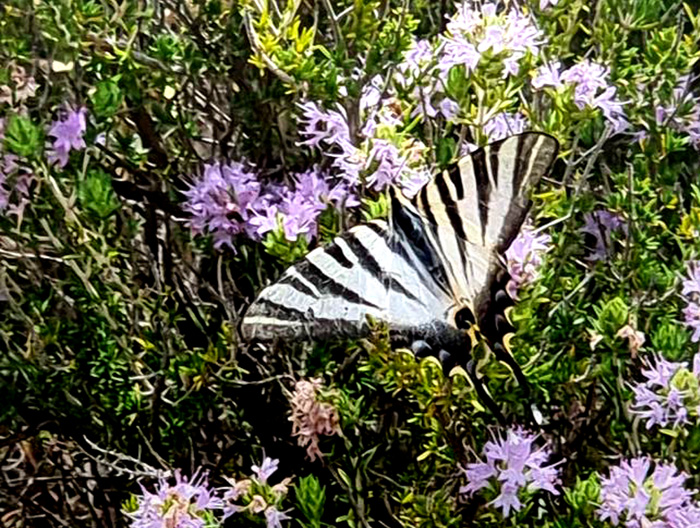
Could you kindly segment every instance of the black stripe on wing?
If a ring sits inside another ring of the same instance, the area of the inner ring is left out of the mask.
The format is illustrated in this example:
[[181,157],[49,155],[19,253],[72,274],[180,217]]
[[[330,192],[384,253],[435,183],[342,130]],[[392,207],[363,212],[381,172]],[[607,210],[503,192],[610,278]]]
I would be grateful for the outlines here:
[[[410,300],[420,302],[419,298],[406,288],[394,278],[386,274],[382,269],[379,263],[364,245],[358,239],[353,233],[350,233],[342,239],[357,258],[360,266],[388,289],[406,297]],[[381,231],[377,233],[384,237],[386,233]],[[397,257],[403,258],[401,255],[397,254]],[[368,227],[375,225],[369,224]]]
[[[392,248],[409,264],[412,260],[407,251],[412,252],[423,265],[430,275],[426,279],[448,295],[451,293],[445,264],[440,257],[439,250],[433,246],[427,235],[425,223],[415,208],[406,207],[400,201],[394,188],[390,188],[392,219],[395,241]],[[433,224],[437,225],[428,206],[425,212],[433,220]]]

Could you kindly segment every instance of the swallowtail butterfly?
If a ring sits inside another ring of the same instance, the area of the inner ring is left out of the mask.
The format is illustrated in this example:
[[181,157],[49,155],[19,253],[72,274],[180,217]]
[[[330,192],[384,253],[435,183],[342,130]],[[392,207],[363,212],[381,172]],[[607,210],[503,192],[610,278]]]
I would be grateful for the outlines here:
[[477,331],[484,336],[492,350],[512,367],[521,385],[527,386],[516,362],[508,352],[506,336],[513,331],[503,311],[513,303],[504,289],[508,280],[502,257],[521,228],[529,208],[528,192],[552,167],[558,153],[558,142],[547,134],[529,132],[503,139],[471,153],[449,169],[438,174],[410,200],[394,189],[390,189],[391,213],[388,221],[378,220],[356,226],[339,236],[328,246],[311,251],[303,260],[289,268],[277,282],[264,289],[247,311],[241,326],[242,335],[249,340],[353,338],[360,337],[369,331],[368,317],[387,323],[393,341],[410,345],[418,355],[429,353],[439,358],[447,370],[457,366],[465,367],[477,386],[473,363],[469,359]]

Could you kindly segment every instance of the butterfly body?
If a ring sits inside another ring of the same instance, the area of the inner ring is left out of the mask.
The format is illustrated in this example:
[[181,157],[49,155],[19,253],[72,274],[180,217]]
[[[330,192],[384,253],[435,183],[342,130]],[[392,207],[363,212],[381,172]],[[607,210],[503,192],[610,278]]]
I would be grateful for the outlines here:
[[513,330],[503,312],[513,302],[504,291],[508,278],[502,256],[518,233],[529,209],[529,191],[541,177],[549,172],[557,155],[558,143],[549,135],[538,133],[524,133],[491,144],[462,159],[450,169],[439,173],[411,199],[390,188],[391,214],[387,221],[377,220],[353,227],[326,247],[313,250],[301,261],[288,269],[276,283],[264,289],[245,315],[242,324],[243,337],[250,340],[356,338],[370,333],[370,319],[386,323],[393,340],[399,343],[423,342],[436,354],[465,367],[477,332],[484,336],[497,354],[515,369],[517,365],[507,352],[506,334]]

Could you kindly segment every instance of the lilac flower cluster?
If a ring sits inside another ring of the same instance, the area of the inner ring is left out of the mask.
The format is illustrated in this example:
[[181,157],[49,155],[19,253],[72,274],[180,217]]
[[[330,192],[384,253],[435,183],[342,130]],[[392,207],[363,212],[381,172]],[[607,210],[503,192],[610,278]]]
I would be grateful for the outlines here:
[[171,485],[166,478],[161,478],[154,493],[150,492],[141,484],[142,493],[138,498],[138,509],[128,515],[132,518],[131,528],[204,528],[207,524],[206,515],[223,509],[224,505],[222,499],[216,496],[216,491],[209,487],[206,473],[195,473],[190,480],[181,476],[180,472],[175,471],[175,484]]
[[657,356],[652,363],[647,361],[648,368],[641,371],[646,380],[633,385],[634,401],[631,406],[631,412],[641,418],[646,420],[646,428],[649,429],[656,425],[663,427],[679,428],[691,422],[690,417],[696,422],[700,416],[700,352],[695,357],[692,370],[689,370],[686,362],[671,362]]
[[604,210],[598,210],[584,214],[584,225],[581,229],[581,232],[592,236],[595,240],[595,247],[591,253],[587,258],[591,261],[606,260],[612,252],[612,233],[618,231],[623,231],[626,235],[627,231],[627,225],[620,215],[616,213]]
[[281,528],[281,522],[291,518],[284,512],[279,510],[279,504],[288,493],[288,486],[291,480],[287,478],[273,486],[269,486],[267,480],[278,470],[279,460],[265,457],[261,465],[252,465],[253,477],[237,481],[233,479],[227,479],[229,486],[223,489],[223,520],[232,515],[246,512],[253,515],[262,513],[266,519],[266,528]]
[[49,162],[53,164],[57,163],[61,168],[65,167],[68,162],[71,150],[82,150],[86,148],[86,144],[83,137],[86,131],[87,124],[86,123],[87,109],[82,107],[75,110],[65,110],[58,119],[53,122],[47,134],[54,138],[51,146],[47,154]]
[[537,279],[539,273],[538,269],[542,261],[542,256],[550,249],[551,237],[544,233],[538,234],[529,222],[523,226],[522,230],[505,253],[507,268],[511,278],[507,286],[508,293],[515,299],[519,289]]
[[232,247],[235,236],[243,234],[254,240],[259,240],[268,232],[281,227],[287,240],[294,241],[301,235],[310,240],[317,235],[319,214],[330,204],[337,206],[353,207],[359,204],[355,196],[349,193],[347,184],[340,182],[331,187],[327,178],[318,167],[293,177],[295,184],[294,189],[280,185],[262,185],[258,171],[246,163],[234,162],[225,163],[215,162],[205,166],[202,174],[185,193],[187,200],[184,207],[191,215],[190,226],[194,234],[213,233],[216,248],[226,245]]
[[486,460],[468,464],[466,469],[467,485],[460,488],[460,493],[472,494],[487,487],[500,494],[489,504],[501,509],[506,518],[512,511],[520,511],[524,505],[522,500],[526,500],[528,494],[543,489],[557,496],[559,493],[555,486],[559,483],[558,476],[559,472],[555,465],[544,466],[551,453],[546,447],[537,448],[535,444],[536,436],[521,428],[507,430],[505,438],[498,436],[492,441],[487,442],[484,448],[484,456]]
[[527,118],[519,112],[513,113],[501,112],[489,120],[483,127],[483,131],[491,142],[500,140],[515,134],[523,133],[529,124]]
[[693,332],[691,338],[694,343],[700,341],[700,261],[688,262],[688,278],[683,281],[683,289],[681,293],[687,303],[683,311],[685,323]]
[[620,132],[626,129],[628,125],[622,103],[616,96],[617,89],[609,81],[609,70],[605,67],[589,60],[585,59],[565,70],[560,71],[561,66],[559,62],[543,65],[537,71],[532,81],[533,88],[538,89],[549,87],[557,89],[561,87],[574,87],[574,102],[580,110],[587,107],[600,109],[605,117],[612,126],[614,132]]
[[141,493],[137,498],[138,505],[135,511],[129,513],[132,528],[204,528],[212,525],[212,519],[219,525],[232,515],[246,512],[253,515],[263,513],[268,528],[281,528],[281,522],[291,518],[277,508],[287,494],[290,479],[286,479],[272,487],[266,482],[277,469],[279,462],[266,456],[261,465],[252,465],[253,477],[238,481],[227,478],[229,486],[216,489],[209,486],[207,474],[198,470],[190,479],[181,476],[180,471],[175,471],[175,485],[171,484],[167,478],[160,478],[155,491],[151,493],[141,484]]
[[[353,186],[359,182],[361,172],[366,175],[365,180],[369,187],[378,190],[382,190],[391,184],[397,184],[408,195],[417,191],[429,178],[429,174],[420,156],[416,157],[415,153],[424,150],[416,147],[417,141],[412,141],[405,145],[398,143],[395,138],[390,140],[391,130],[401,121],[390,114],[391,108],[386,107],[389,111],[380,111],[369,116],[362,130],[366,136],[360,147],[354,146],[351,140],[348,126],[344,114],[339,111],[321,109],[315,104],[310,102],[301,105],[302,111],[300,134],[307,138],[299,144],[321,148],[324,144],[323,152],[333,159],[333,165],[349,185]],[[371,107],[376,98],[373,97],[363,104],[368,108]],[[387,132],[384,137],[377,137],[379,132]]]
[[655,107],[655,119],[657,126],[672,128],[688,135],[691,143],[696,149],[700,150],[700,96],[696,96],[691,89],[691,83],[692,79],[688,74],[680,77],[678,82],[672,93],[670,100],[667,104],[660,104]]
[[544,38],[530,17],[513,7],[506,12],[498,13],[496,3],[487,2],[475,9],[468,1],[457,6],[457,13],[451,17],[447,25],[447,33],[442,37],[443,43],[437,67],[443,81],[453,66],[464,65],[469,72],[475,70],[482,58],[487,54],[499,57],[504,64],[503,77],[517,75],[520,69],[520,62],[527,52],[537,55]]
[[30,188],[35,179],[34,175],[28,168],[21,165],[18,156],[4,151],[3,143],[4,138],[5,120],[0,117],[0,213],[8,215],[14,215],[18,218],[22,217],[24,210],[29,203]]
[[302,447],[306,447],[307,453],[312,462],[317,456],[321,459],[323,455],[318,446],[320,436],[340,434],[339,416],[336,408],[329,403],[320,401],[318,396],[323,384],[319,378],[310,380],[301,380],[296,383],[294,391],[290,400],[291,409],[292,435],[298,437],[298,444]]
[[615,527],[622,523],[628,528],[692,528],[700,526],[700,507],[692,498],[693,492],[684,486],[688,475],[678,471],[674,465],[655,462],[647,457],[638,457],[621,463],[611,468],[608,476],[601,479],[600,506],[596,513],[601,520],[609,520]]

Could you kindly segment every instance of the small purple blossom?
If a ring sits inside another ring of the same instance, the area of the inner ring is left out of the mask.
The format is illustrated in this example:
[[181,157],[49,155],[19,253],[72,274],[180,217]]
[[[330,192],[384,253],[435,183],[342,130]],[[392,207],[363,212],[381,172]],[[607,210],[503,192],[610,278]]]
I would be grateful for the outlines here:
[[5,120],[0,117],[0,212],[8,216],[15,215],[20,221],[24,211],[30,200],[30,188],[35,179],[34,175],[29,168],[20,164],[20,158],[13,154],[4,152],[3,147]]
[[387,140],[377,139],[373,143],[371,152],[369,158],[369,163],[376,162],[376,168],[367,178],[367,184],[371,187],[377,190],[382,190],[397,181],[403,169],[406,165],[407,161],[401,154],[398,148]]
[[273,506],[269,506],[265,511],[265,517],[267,525],[266,528],[282,528],[281,521],[292,519],[285,513],[278,510]]
[[696,150],[700,150],[700,97],[696,96],[691,88],[692,78],[688,75],[683,75],[679,79],[669,99],[655,106],[655,120],[657,125],[671,128],[688,135],[690,142]]
[[500,494],[489,504],[502,510],[504,517],[508,517],[511,511],[519,511],[523,505],[520,499],[526,499],[528,493],[545,490],[555,495],[559,494],[555,486],[559,483],[558,477],[559,471],[554,465],[544,466],[550,455],[547,447],[537,448],[534,444],[538,437],[519,427],[507,430],[505,437],[499,436],[486,443],[484,450],[485,461],[468,464],[466,469],[467,485],[460,488],[460,493],[471,495],[485,488],[495,489]]
[[689,423],[691,417],[697,419],[700,405],[700,352],[695,357],[693,371],[688,370],[688,364],[684,362],[670,362],[659,356],[655,357],[653,362],[646,361],[648,368],[642,370],[642,375],[647,379],[632,386],[635,398],[631,406],[631,412],[641,418],[646,420],[646,428],[650,429],[655,426],[679,428]]
[[645,528],[649,527],[670,528],[689,528],[698,526],[700,522],[700,510],[692,498],[693,491],[685,488],[686,474],[677,470],[675,466],[653,461],[648,457],[641,457],[622,462],[618,465],[610,468],[609,476],[601,478],[601,487],[600,506],[596,512],[601,521],[609,520],[615,527],[622,523],[628,528]]
[[142,493],[138,498],[138,507],[136,511],[128,515],[132,518],[131,528],[204,528],[206,524],[205,513],[223,509],[223,502],[208,485],[206,473],[197,472],[189,479],[183,476],[176,470],[175,475],[175,484],[171,485],[165,477],[160,479],[155,493],[150,492],[141,485]]
[[503,61],[504,69],[504,77],[517,74],[520,68],[520,60],[524,57],[526,52],[537,54],[542,43],[542,32],[538,30],[531,18],[515,8],[503,13],[497,14],[496,3],[484,3],[480,9],[473,9],[468,2],[457,5],[457,11],[450,19],[447,25],[447,35],[442,37],[443,43],[439,53],[438,69],[441,73],[441,79],[445,79],[450,69],[456,65],[464,65],[468,72],[476,69],[483,55],[488,53],[499,56]]
[[692,261],[688,263],[687,271],[688,269],[688,278],[682,281],[683,287],[681,295],[686,296],[694,296],[700,299],[700,261]]
[[621,102],[616,97],[616,87],[610,86],[592,100],[591,106],[595,107],[600,109],[607,120],[611,123],[614,133],[619,133],[626,129],[629,125],[626,119],[624,110]]
[[[299,121],[301,135],[308,138],[298,144],[311,146],[321,150],[334,160],[333,165],[349,184],[357,184],[364,162],[361,151],[354,146],[350,137],[350,130],[344,110],[339,106],[338,111],[321,109],[316,103],[307,102],[298,106],[302,109],[302,115]],[[368,98],[364,103],[369,106],[372,101],[382,95],[376,91],[371,91],[365,94]],[[362,128],[370,130],[376,126],[369,122]]]
[[350,135],[346,117],[339,111],[332,110],[328,111],[322,109],[315,103],[311,102],[307,102],[299,105],[302,110],[302,117],[299,121],[303,128],[299,132],[308,139],[300,142],[300,145],[307,145],[319,148],[322,148],[322,144],[328,146],[337,145],[343,147],[350,143]]
[[460,108],[458,103],[451,99],[446,96],[439,104],[439,109],[441,114],[449,121],[454,119],[459,114]]
[[493,117],[482,127],[490,142],[496,141],[507,137],[516,134],[523,132],[529,124],[527,118],[518,112],[512,114],[505,112],[501,112]]
[[420,40],[414,40],[410,48],[404,53],[404,57],[402,62],[398,68],[404,74],[416,79],[423,73],[434,58],[434,54],[431,43],[425,39]]
[[245,232],[252,237],[258,236],[257,228],[247,223],[254,214],[255,207],[261,191],[261,185],[257,178],[257,173],[245,163],[233,162],[226,164],[217,162],[205,165],[202,176],[184,193],[188,199],[184,207],[191,215],[190,226],[194,234],[210,233],[214,235],[215,246],[218,248],[225,244],[233,247],[233,237]]
[[696,342],[700,341],[700,262],[696,261],[690,261],[687,267],[688,277],[682,282],[683,288],[681,294],[687,303],[686,307],[683,310],[684,319],[685,323],[692,332],[691,341]]
[[616,213],[604,210],[598,210],[584,214],[584,225],[581,229],[581,232],[592,236],[595,240],[595,247],[593,251],[587,258],[591,261],[603,260],[607,259],[612,252],[612,233],[619,231],[627,232],[627,225],[620,215]]
[[622,104],[616,97],[617,89],[608,82],[609,69],[586,58],[560,74],[559,79],[569,85],[574,87],[574,101],[580,110],[587,107],[600,109],[611,124],[614,132],[619,132],[627,128],[628,124]]
[[559,88],[562,84],[560,69],[561,65],[559,61],[543,65],[538,68],[532,81],[533,88],[540,89],[547,86],[555,88]]
[[58,163],[60,167],[65,167],[68,162],[71,150],[82,150],[87,147],[83,137],[86,130],[86,121],[87,109],[83,107],[76,110],[69,110],[60,118],[53,122],[49,130],[48,135],[55,138],[48,153],[48,158],[50,163]]
[[692,331],[691,341],[694,343],[700,341],[700,304],[691,301],[683,310],[684,319],[685,323]]
[[575,86],[575,93],[574,100],[578,107],[582,109],[587,105],[591,107],[598,90],[608,88],[608,69],[601,65],[593,62],[586,58],[565,71],[561,75],[561,80],[571,85]]
[[533,282],[539,275],[538,269],[542,261],[542,255],[550,249],[551,237],[546,233],[538,234],[531,225],[526,224],[508,249],[505,254],[506,258],[507,268],[511,278],[507,286],[507,291],[513,298],[517,298],[518,290],[524,286]]
[[279,459],[272,459],[269,457],[264,457],[263,461],[260,466],[254,464],[251,469],[261,483],[266,483],[269,477],[278,469],[279,463]]
[[555,6],[557,5],[559,0],[540,0],[540,2],[539,6],[541,10],[545,10],[546,9],[550,6]]

